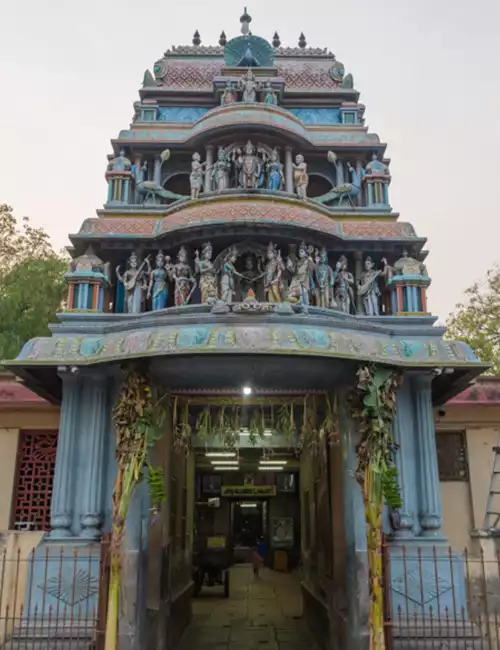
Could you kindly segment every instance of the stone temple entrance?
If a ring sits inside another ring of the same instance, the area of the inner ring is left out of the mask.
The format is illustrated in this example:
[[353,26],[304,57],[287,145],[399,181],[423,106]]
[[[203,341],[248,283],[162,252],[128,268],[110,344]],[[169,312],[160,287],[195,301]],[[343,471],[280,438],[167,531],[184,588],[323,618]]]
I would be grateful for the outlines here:
[[299,575],[294,572],[285,574],[265,568],[258,579],[254,578],[251,564],[234,566],[231,570],[231,593],[229,598],[225,599],[215,590],[211,593],[207,591],[192,601],[193,611],[193,619],[177,650],[316,650],[316,646],[302,617],[302,600]]

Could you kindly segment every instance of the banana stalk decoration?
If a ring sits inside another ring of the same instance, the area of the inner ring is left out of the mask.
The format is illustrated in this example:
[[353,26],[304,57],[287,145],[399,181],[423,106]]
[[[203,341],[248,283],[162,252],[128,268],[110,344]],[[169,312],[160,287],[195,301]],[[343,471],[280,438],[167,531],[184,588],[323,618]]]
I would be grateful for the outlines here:
[[139,483],[145,479],[149,486],[152,507],[158,509],[165,498],[165,490],[163,469],[153,467],[149,460],[149,450],[161,436],[166,412],[162,407],[160,402],[155,402],[146,377],[134,368],[130,368],[125,375],[119,399],[113,410],[113,420],[116,431],[116,456],[118,467],[112,499],[112,525],[110,569],[110,578],[106,627],[105,650],[117,650],[119,621],[121,573],[126,518],[134,491]]
[[396,390],[400,382],[400,374],[390,368],[371,366],[363,366],[358,369],[356,386],[352,396],[353,406],[353,417],[358,421],[361,438],[356,450],[357,462],[355,473],[356,479],[362,491],[364,501],[369,571],[370,602],[370,650],[385,650],[384,623],[384,609],[382,543],[382,513],[384,502],[394,511],[402,507],[398,482],[397,471],[394,465],[393,454],[397,449],[392,432],[392,427],[396,406]]

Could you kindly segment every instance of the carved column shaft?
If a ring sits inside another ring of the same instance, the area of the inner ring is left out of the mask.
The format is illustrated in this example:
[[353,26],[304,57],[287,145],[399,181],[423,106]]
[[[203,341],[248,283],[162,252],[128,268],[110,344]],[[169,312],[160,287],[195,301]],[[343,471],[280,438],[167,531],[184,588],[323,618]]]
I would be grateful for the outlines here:
[[[143,172],[141,171],[142,165],[142,154],[137,154],[134,159],[134,163],[136,171],[135,182],[136,186],[138,181],[142,180]],[[134,201],[136,204],[140,203],[140,199],[139,194],[136,189],[134,193]]]
[[414,464],[415,458],[414,421],[412,413],[411,384],[407,378],[399,389],[397,395],[397,406],[394,424],[394,437],[399,449],[394,453],[394,458],[397,469],[402,503],[402,507],[399,513],[399,527],[395,534],[396,537],[413,537],[415,533],[414,525],[419,523],[414,520],[417,510],[417,488]]
[[161,157],[157,155],[154,159],[154,177],[153,179],[156,184],[161,185],[161,166],[162,164]]
[[292,147],[285,147],[285,190],[290,193],[294,193],[293,180],[293,170]]
[[[361,186],[362,184],[362,172],[363,166],[361,160],[357,160],[356,163],[356,169]],[[356,202],[358,206],[364,205],[363,204],[363,191],[362,188],[356,199]]]
[[74,457],[77,433],[76,428],[79,416],[80,392],[81,384],[78,376],[65,370],[61,375],[63,386],[63,395],[60,420],[55,471],[51,507],[51,538],[62,538],[72,536],[73,502]]
[[344,166],[342,161],[337,161],[336,164],[336,185],[340,185],[344,184]]
[[87,539],[99,539],[103,515],[102,493],[104,476],[104,445],[107,427],[108,411],[107,388],[109,377],[104,373],[86,373],[84,377],[83,391],[84,419],[82,434],[86,438],[84,463],[86,468],[85,481],[81,488],[81,498],[82,508],[80,536]]
[[206,148],[206,165],[205,172],[204,191],[208,192],[212,190],[212,170],[214,151],[214,146],[208,145]]
[[423,536],[439,536],[442,520],[441,496],[439,478],[431,391],[432,375],[420,375],[413,380],[415,417],[417,440],[419,483],[419,516]]

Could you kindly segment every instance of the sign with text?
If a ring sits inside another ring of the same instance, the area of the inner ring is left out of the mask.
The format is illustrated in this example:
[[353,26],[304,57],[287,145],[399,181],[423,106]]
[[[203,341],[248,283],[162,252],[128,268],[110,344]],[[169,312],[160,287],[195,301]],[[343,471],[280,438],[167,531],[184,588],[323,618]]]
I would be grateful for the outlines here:
[[226,497],[272,497],[276,495],[276,486],[258,485],[259,486],[251,485],[242,485],[240,486],[222,486],[221,491],[221,496]]

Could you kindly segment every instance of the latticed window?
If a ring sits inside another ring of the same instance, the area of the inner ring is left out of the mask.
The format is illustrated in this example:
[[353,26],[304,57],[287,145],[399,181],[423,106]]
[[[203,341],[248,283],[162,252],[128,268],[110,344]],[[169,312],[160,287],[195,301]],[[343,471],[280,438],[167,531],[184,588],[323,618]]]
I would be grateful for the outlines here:
[[20,436],[17,467],[17,483],[15,487],[15,498],[13,512],[13,520],[14,528],[21,530],[50,530],[50,514],[57,446],[57,431],[34,431],[28,430],[20,432]]
[[459,431],[447,432],[436,432],[436,443],[438,460],[439,478],[442,481],[469,481],[469,474],[467,458],[466,437],[464,431]]

